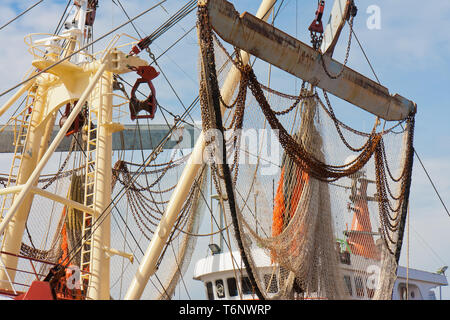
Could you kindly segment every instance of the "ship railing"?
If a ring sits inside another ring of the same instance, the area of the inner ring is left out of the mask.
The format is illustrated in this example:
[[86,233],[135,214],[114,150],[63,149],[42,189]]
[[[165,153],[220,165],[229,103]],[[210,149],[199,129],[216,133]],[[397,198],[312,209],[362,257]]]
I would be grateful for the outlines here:
[[[80,42],[69,35],[57,35],[46,33],[32,33],[25,36],[24,40],[25,44],[29,47],[28,51],[36,59],[42,59],[54,61],[56,62],[71,54],[80,48]],[[86,51],[79,51],[79,55],[85,56],[86,61],[94,61],[94,56]]]
[[[104,49],[96,53],[94,53],[94,57],[98,60],[104,58],[107,53],[114,49],[120,49],[127,53],[131,51],[132,47],[138,43],[141,40],[137,38],[125,33],[121,33],[123,34],[117,34],[113,36],[113,37]],[[126,39],[124,43],[119,43],[119,40],[123,40]]]
[[[57,35],[46,33],[32,33],[24,37],[25,44],[29,47],[28,51],[32,54],[35,59],[44,59],[56,62],[68,56],[81,48],[80,42],[72,37],[71,35]],[[126,52],[126,53],[131,52],[132,47],[142,40],[125,33],[114,35],[105,48],[100,51],[93,53],[89,53],[88,48],[77,53],[85,57],[84,62],[90,62],[103,59],[107,53],[114,49],[120,49]],[[78,61],[82,61],[79,58]]]
[[[96,60],[100,60],[104,58],[108,52],[110,52],[115,49],[120,50],[126,53],[129,53],[133,47],[141,40],[137,38],[125,33],[117,34],[113,37],[105,48],[97,53],[93,54]],[[112,122],[122,123],[124,118],[125,119],[129,118],[129,112],[127,107],[129,102],[129,97],[124,94],[113,93],[110,94],[115,102],[112,106],[115,111],[113,114]]]

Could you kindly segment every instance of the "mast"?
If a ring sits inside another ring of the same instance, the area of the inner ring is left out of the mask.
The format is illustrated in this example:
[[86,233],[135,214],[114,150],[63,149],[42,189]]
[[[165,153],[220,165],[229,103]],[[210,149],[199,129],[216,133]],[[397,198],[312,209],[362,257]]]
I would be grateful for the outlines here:
[[94,190],[94,203],[93,207],[94,211],[93,224],[99,226],[93,230],[91,241],[91,248],[89,285],[86,299],[103,300],[110,300],[110,260],[105,249],[110,248],[110,222],[109,207],[111,200],[112,151],[112,132],[108,127],[112,120],[112,91],[113,74],[110,72],[105,72],[100,82],[98,94],[93,102],[93,106],[98,106],[97,110],[89,112],[97,112],[98,116],[97,130],[95,167]]
[[[37,179],[34,180],[30,179],[35,169],[48,148],[50,135],[52,133],[56,114],[52,115],[47,119],[49,115],[47,106],[54,103],[48,96],[49,91],[54,84],[56,77],[51,74],[43,74],[37,77],[35,82],[31,81],[22,87],[1,109],[2,114],[8,109],[17,98],[27,90],[30,90],[30,94],[34,95],[34,103],[32,107],[31,119],[29,123],[27,142],[20,157],[20,166],[17,175],[16,185],[18,186],[27,184],[30,187],[37,187]],[[24,231],[33,200],[34,194],[30,192],[22,196],[14,197],[14,202],[21,202],[3,237],[2,250],[14,255],[2,255],[3,261],[11,279],[14,279],[18,262],[18,258],[14,256],[19,254]],[[67,46],[61,50],[61,57],[66,56],[72,52],[77,43],[84,43],[84,27],[88,1],[84,0],[78,2],[77,10],[67,19],[65,33],[70,36]],[[48,59],[55,59],[57,55],[54,46],[61,39],[57,36],[44,39],[37,43],[44,43],[50,45],[46,55]],[[11,290],[8,280],[8,276],[2,268],[0,271],[0,288]],[[81,52],[74,58],[78,61],[83,60],[79,57],[85,57]],[[2,227],[6,223],[2,221]],[[35,87],[32,86],[34,82]],[[68,25],[69,21],[71,26]]]
[[[362,175],[355,174],[352,178],[352,195],[349,197],[355,207],[349,206],[349,210],[353,211],[353,216],[351,230],[345,232],[348,238],[347,240],[352,253],[370,259],[377,260],[381,259],[380,251],[375,242],[374,236],[380,234],[373,232],[368,206],[368,201],[377,201],[377,197],[369,197],[367,191],[369,183],[375,183],[375,181],[369,180]],[[357,186],[359,181],[359,189]]]
[[[0,289],[12,290],[5,270],[8,270],[9,278],[14,279],[18,262],[18,259],[15,255],[19,255],[21,243],[27,220],[34,196],[34,194],[30,193],[23,196],[23,202],[16,214],[9,224],[3,238],[2,246],[2,250],[14,254],[12,255],[2,255],[2,259],[6,269],[0,269]],[[33,129],[29,132],[26,145],[22,154],[20,164],[16,185],[21,185],[26,183],[29,179],[34,169],[39,161],[38,154],[47,148],[48,144],[42,138],[44,133],[43,130]],[[47,91],[51,77],[43,76],[36,80],[37,86],[35,93],[35,102],[30,122],[30,127],[36,127],[42,121],[47,100]],[[32,186],[36,186],[38,182],[33,182]]]
[[[205,139],[203,130],[196,143],[191,155],[172,195],[162,218],[147,249],[144,257],[140,265],[124,298],[126,300],[140,299],[141,296],[150,277],[156,270],[156,265],[171,230],[186,199],[190,189],[194,182],[197,174],[203,165],[203,154],[205,147]],[[233,66],[228,75],[222,88],[221,93],[224,101],[228,104],[231,100],[233,94],[240,80],[240,71]],[[263,0],[256,14],[257,17],[266,21],[269,17],[276,0]],[[248,53],[241,51],[242,62],[246,65],[251,57]],[[205,3],[205,0],[200,0],[199,3]],[[222,106],[222,114],[226,108]]]
[[[130,68],[149,65],[146,61],[134,56],[129,56],[113,47],[119,38],[115,37],[100,61],[83,50],[74,55],[75,50],[82,48],[92,36],[91,29],[95,15],[96,0],[79,0],[74,2],[76,8],[73,14],[65,23],[66,30],[62,34],[39,40],[30,41],[29,45],[34,49],[38,46],[46,48],[38,53],[31,49],[35,57],[32,65],[40,70],[48,70],[38,76],[34,82],[29,82],[2,107],[0,112],[4,113],[27,88],[34,99],[31,122],[28,126],[27,143],[19,157],[21,159],[16,186],[2,189],[3,195],[18,193],[14,196],[9,210],[4,205],[2,210],[7,212],[0,224],[0,236],[4,231],[2,250],[9,254],[2,255],[8,275],[0,268],[0,289],[12,290],[9,280],[13,282],[18,262],[16,257],[19,253],[26,223],[35,193],[83,212],[85,222],[88,217],[90,224],[84,224],[82,249],[89,246],[89,250],[82,251],[86,268],[83,280],[87,280],[87,299],[110,299],[109,256],[124,254],[110,247],[110,221],[108,209],[111,203],[112,145],[112,133],[123,129],[123,125],[112,122],[113,74],[121,74],[131,72]],[[37,188],[38,179],[43,169],[65,136],[68,130],[86,104],[89,112],[88,134],[86,162],[85,204],[79,203]],[[49,146],[50,137],[53,132],[56,115],[59,109],[68,104],[72,104],[73,108],[56,136]],[[63,266],[71,261],[62,261]],[[65,59],[71,55],[70,60]]]

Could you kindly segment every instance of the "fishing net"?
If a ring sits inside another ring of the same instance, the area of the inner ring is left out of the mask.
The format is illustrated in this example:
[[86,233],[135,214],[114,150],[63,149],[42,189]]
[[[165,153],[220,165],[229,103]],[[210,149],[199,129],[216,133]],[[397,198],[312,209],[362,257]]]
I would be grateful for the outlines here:
[[[234,265],[240,293],[247,278],[252,292],[259,299],[390,299],[403,237],[412,167],[414,115],[397,124],[375,121],[372,131],[356,130],[336,117],[328,94],[305,82],[295,95],[280,92],[260,81],[258,71],[248,64],[248,56],[236,49],[225,47],[210,29],[206,7],[200,5],[198,22],[200,50],[200,99],[203,133],[205,137],[205,163],[194,180],[157,264],[157,269],[144,290],[142,299],[171,299],[180,283],[192,258],[207,197],[217,193],[224,217],[224,229],[231,256],[238,250],[242,263]],[[142,161],[137,161],[134,152],[120,152],[113,155],[111,207],[105,214],[111,217],[111,248],[121,252],[110,255],[110,294],[113,299],[123,299],[165,211],[190,154],[179,148],[173,152],[155,146],[150,150],[140,150]],[[70,260],[71,265],[80,266],[82,245],[90,245],[91,235],[83,226],[84,212],[36,194],[29,212],[20,250],[22,256],[34,259],[34,265],[21,259],[17,268],[25,271],[13,277],[19,291],[25,291],[37,273],[43,279],[52,266]],[[89,136],[83,126],[81,132],[75,134],[65,160],[59,158],[59,168],[40,177],[37,186],[63,198],[89,205],[85,195],[92,192],[86,178],[96,161],[89,155]],[[0,178],[4,188],[16,185],[17,172],[14,161],[8,178]],[[24,146],[16,155],[25,155],[28,132],[16,136],[15,144]],[[121,122],[130,115],[114,105],[113,121]],[[2,196],[2,218],[15,197],[11,194]],[[101,125],[94,119],[83,125],[93,130]],[[212,181],[215,190],[206,190],[207,180]],[[31,88],[28,100],[32,101],[36,93]],[[93,221],[93,229],[106,220]],[[28,101],[23,113],[28,118],[29,105]],[[88,103],[90,115],[95,112],[92,103]],[[5,281],[4,269],[0,268],[1,279]]]
[[[124,238],[127,238],[127,250],[133,252],[138,262],[143,256],[145,251],[155,232],[170,199],[171,193],[175,186],[174,176],[180,176],[187,155],[174,160],[172,153],[166,152],[170,154],[169,162],[160,163],[156,162],[154,167],[146,170],[145,176],[132,180],[133,172],[128,170],[127,165],[131,169],[137,165],[121,163],[116,163],[116,192],[120,190],[119,186],[127,188],[126,198],[119,202],[117,207],[118,211],[125,213],[123,217],[126,221],[117,222],[117,227],[122,229],[123,235],[112,238],[117,246],[124,246]],[[175,292],[176,287],[182,279],[190,263],[195,245],[204,208],[201,194],[205,192],[205,182],[206,172],[202,169],[197,176],[186,200],[183,205],[177,220],[171,232],[162,254],[157,264],[157,272],[151,277],[141,299],[172,299]],[[112,277],[112,291],[117,299],[123,298],[133,277],[137,271],[139,264],[121,260],[120,264],[111,267],[117,271]],[[118,271],[125,268],[126,272]],[[112,213],[119,219],[117,213]]]
[[[81,268],[81,253],[83,245],[92,246],[92,233],[105,221],[105,217],[109,214],[111,223],[111,237],[110,248],[120,251],[123,255],[111,254],[109,258],[111,299],[122,299],[138,269],[140,263],[162,217],[189,155],[189,142],[183,143],[180,137],[167,140],[171,146],[165,150],[165,143],[159,144],[148,150],[128,151],[120,150],[113,155],[111,207],[96,222],[94,219],[88,231],[83,229],[84,212],[40,195],[35,195],[28,215],[15,274],[10,273],[10,279],[15,282],[14,287],[19,292],[26,291],[37,275],[41,280],[48,274],[51,268],[58,264],[68,265],[73,268]],[[174,295],[176,286],[183,278],[191,259],[198,235],[199,226],[204,208],[201,194],[205,192],[205,183],[206,171],[204,167],[196,177],[158,262],[156,273],[151,277],[141,299],[171,299]],[[90,205],[93,200],[85,199],[85,194],[92,194],[93,185],[86,186],[86,167],[91,173],[96,160],[86,149],[87,143],[86,129],[82,129],[69,138],[72,142],[66,154],[54,154],[49,162],[58,164],[58,168],[50,168],[38,180],[37,187],[56,195],[83,204]],[[16,174],[12,172],[5,177],[1,177],[0,181],[4,187],[13,187],[16,183]],[[4,195],[2,215],[5,215],[14,198],[10,195]],[[127,113],[115,107],[113,116],[116,120],[126,121]],[[136,134],[134,145],[142,144],[140,134]],[[83,284],[83,296],[90,286],[88,282]],[[96,128],[100,124],[94,119],[89,127]],[[80,274],[87,274],[90,270],[86,268]],[[147,128],[146,124],[140,123],[141,128]],[[144,159],[151,159],[145,166]],[[5,279],[6,287],[12,288]],[[138,123],[135,130],[141,130]],[[11,255],[4,255],[4,261]]]
[[[104,161],[96,154],[99,138],[106,139],[109,133],[104,128],[129,122],[128,98],[121,76],[105,72],[95,87],[70,129],[72,144],[65,160],[53,155],[49,162],[58,163],[59,167],[39,177],[36,187],[50,192],[52,196],[29,195],[30,205],[21,206],[21,219],[11,219],[14,231],[1,234],[2,248],[9,247],[14,252],[1,253],[0,262],[6,262],[8,269],[0,263],[0,289],[26,291],[33,280],[45,278],[52,267],[59,264],[80,269],[84,279],[89,279],[93,262],[92,248],[100,252],[106,262],[100,277],[109,277],[110,294],[113,299],[123,298],[140,264],[161,220],[189,153],[172,140],[151,145],[157,139],[151,134],[142,138],[140,126],[150,129],[149,121],[136,121],[134,140],[126,142],[142,148],[134,152],[120,151],[111,155],[113,159],[111,195],[99,194],[106,189],[98,188],[96,184],[109,178],[109,167],[103,174],[98,172],[98,162]],[[14,153],[9,174],[0,179],[1,186],[8,188],[25,183],[33,168],[24,168],[23,159],[33,157],[33,163],[37,162],[46,148],[39,148],[39,143],[46,147],[51,138],[47,136],[43,139],[37,125],[46,126],[45,133],[52,131],[56,119],[63,123],[73,111],[75,101],[68,102],[63,110],[55,110],[47,94],[54,89],[53,84],[64,84],[64,80],[48,73],[36,77],[36,85],[31,86],[25,101],[25,106],[18,116],[13,116],[7,124],[13,123]],[[199,224],[204,210],[202,196],[206,172],[204,167],[197,176],[181,209],[157,264],[157,270],[151,278],[142,296],[143,299],[171,299],[174,295],[176,285],[182,280],[190,261],[198,234]],[[81,46],[75,40],[57,36],[51,44],[36,45],[30,36],[27,42],[35,58],[60,63],[68,51],[72,53]],[[97,64],[112,47],[129,52],[136,50],[139,40],[121,35],[115,35],[102,53],[85,55],[83,47],[81,60],[78,54],[64,62],[86,66],[98,57]],[[72,206],[63,204],[51,198],[57,197],[95,208],[96,198],[111,197],[112,201],[107,209],[95,213],[95,217]],[[185,6],[151,36],[154,41],[195,8],[195,1],[190,1],[190,10]],[[1,200],[0,221],[5,217],[15,198],[14,193],[4,194]],[[167,110],[167,114],[173,116],[176,125],[171,126],[163,113],[168,132],[176,131],[182,127],[183,115],[179,116]],[[101,248],[92,235],[103,224],[111,224],[104,228],[106,236]],[[98,119],[104,116],[98,111],[103,102],[113,110],[112,119]],[[88,281],[82,281],[82,296],[92,288],[98,290]],[[42,80],[50,78],[56,81],[48,86],[41,86]],[[160,68],[153,53],[147,48],[154,63]],[[111,92],[111,89],[122,91],[122,95]],[[92,32],[85,34],[87,40],[92,38]],[[51,119],[43,125],[42,118]],[[123,149],[132,150],[125,145],[122,139]],[[152,148],[144,150],[143,144]],[[11,232],[20,236],[12,238]],[[41,102],[41,109],[35,106]],[[14,245],[5,246],[8,241]],[[6,125],[0,128],[0,132],[5,129]]]
[[[318,88],[304,82],[297,96],[279,92],[259,82],[254,70],[247,62],[244,54],[235,48],[231,55],[210,28],[206,6],[199,6],[198,20],[199,38],[201,53],[200,98],[208,159],[217,191],[221,196],[226,219],[234,224],[234,246],[238,248],[243,261],[243,270],[250,280],[254,295],[261,299],[315,298],[320,299],[390,299],[401,247],[411,177],[414,123],[413,115],[399,123],[382,125],[377,118],[370,132],[358,131],[345,124],[336,117],[327,93],[320,97]],[[219,89],[229,80],[221,74],[233,74],[240,73],[235,87],[225,86],[227,92]],[[227,72],[216,75],[216,65],[222,65],[229,60]],[[260,266],[261,254],[270,257],[270,265]]]

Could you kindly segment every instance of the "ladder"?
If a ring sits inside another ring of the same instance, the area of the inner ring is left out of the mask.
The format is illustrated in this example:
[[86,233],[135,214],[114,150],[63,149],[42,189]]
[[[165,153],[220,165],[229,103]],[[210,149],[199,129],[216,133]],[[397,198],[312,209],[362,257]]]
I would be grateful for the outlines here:
[[[85,165],[85,184],[84,188],[85,192],[84,197],[84,205],[93,209],[95,201],[95,187],[97,171],[96,170],[96,148],[98,136],[97,131],[98,108],[92,106],[88,106],[88,122],[85,126],[86,130],[86,141],[85,156],[86,160]],[[81,271],[81,289],[86,293],[89,286],[90,275],[92,239],[92,227],[94,219],[92,215],[84,211],[83,216],[82,236],[81,259],[80,267]]]
[[[26,99],[25,107],[19,114],[12,118],[14,122],[14,138],[13,142],[14,146],[14,153],[6,187],[9,187],[13,185],[17,185],[18,173],[20,170],[22,164],[21,160],[25,157],[30,157],[25,148],[27,143],[29,130],[30,128],[34,102],[37,97],[35,89],[32,89],[28,91]],[[7,212],[12,204],[15,195],[14,193],[10,193],[3,196],[0,214],[0,222],[5,212]]]

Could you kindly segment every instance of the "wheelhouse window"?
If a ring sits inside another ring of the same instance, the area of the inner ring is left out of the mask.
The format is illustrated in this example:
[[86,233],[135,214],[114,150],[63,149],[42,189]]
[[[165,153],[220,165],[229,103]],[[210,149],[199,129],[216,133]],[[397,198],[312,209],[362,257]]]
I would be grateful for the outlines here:
[[402,300],[407,300],[412,299],[410,300],[418,299],[422,299],[422,296],[419,288],[416,285],[410,284],[407,288],[406,283],[400,283],[398,287],[398,293],[401,301]]
[[250,281],[248,277],[242,277],[241,280],[242,293],[245,294],[252,294],[253,292],[252,287]]
[[218,279],[220,280],[216,280],[215,284],[216,288],[216,293],[218,298],[224,298],[225,296],[225,292],[224,283],[222,279]]
[[208,300],[214,300],[213,287],[212,282],[207,282],[206,285],[207,294]]
[[227,280],[228,292],[230,297],[233,297],[238,295],[238,293],[236,280],[233,276],[233,278],[228,278]]

